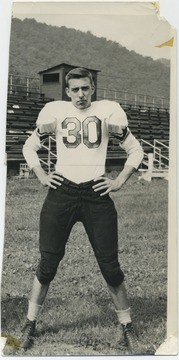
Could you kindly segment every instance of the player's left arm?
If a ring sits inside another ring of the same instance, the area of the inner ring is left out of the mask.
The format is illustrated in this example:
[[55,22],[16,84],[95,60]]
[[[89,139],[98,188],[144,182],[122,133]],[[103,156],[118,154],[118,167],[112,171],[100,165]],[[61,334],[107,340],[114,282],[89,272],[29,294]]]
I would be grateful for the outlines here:
[[115,128],[116,131],[111,132],[111,135],[119,140],[119,144],[126,152],[128,157],[123,169],[119,174],[116,179],[110,179],[106,177],[100,177],[94,180],[102,181],[93,186],[94,191],[104,190],[104,193],[100,194],[101,196],[105,195],[110,192],[118,191],[123,185],[138,168],[143,158],[143,150],[139,142],[131,132],[128,127],[123,127],[119,129]]
[[143,159],[143,150],[139,142],[136,138],[131,132],[129,128],[130,127],[122,127],[120,132],[116,133],[112,133],[112,135],[113,137],[118,139],[119,143],[119,145],[127,154],[127,160],[125,164],[125,166],[129,165],[133,167],[136,171]]

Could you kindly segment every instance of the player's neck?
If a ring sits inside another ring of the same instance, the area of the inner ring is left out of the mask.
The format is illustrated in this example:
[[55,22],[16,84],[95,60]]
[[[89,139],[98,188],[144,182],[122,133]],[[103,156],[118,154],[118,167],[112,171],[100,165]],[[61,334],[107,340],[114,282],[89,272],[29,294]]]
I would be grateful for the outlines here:
[[82,112],[88,111],[91,107],[92,105],[92,103],[91,103],[86,107],[82,109],[81,109],[77,107],[72,103],[71,102],[72,107],[74,107],[77,111]]

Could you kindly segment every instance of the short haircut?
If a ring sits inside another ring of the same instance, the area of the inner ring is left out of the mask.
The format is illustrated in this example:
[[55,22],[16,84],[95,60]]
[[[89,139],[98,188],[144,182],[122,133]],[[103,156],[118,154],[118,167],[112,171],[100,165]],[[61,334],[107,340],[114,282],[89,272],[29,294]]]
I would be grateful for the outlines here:
[[67,88],[69,85],[69,80],[72,79],[76,79],[88,77],[90,80],[92,86],[94,86],[94,82],[93,77],[91,73],[91,72],[84,68],[79,68],[81,67],[70,70],[67,74],[65,78]]

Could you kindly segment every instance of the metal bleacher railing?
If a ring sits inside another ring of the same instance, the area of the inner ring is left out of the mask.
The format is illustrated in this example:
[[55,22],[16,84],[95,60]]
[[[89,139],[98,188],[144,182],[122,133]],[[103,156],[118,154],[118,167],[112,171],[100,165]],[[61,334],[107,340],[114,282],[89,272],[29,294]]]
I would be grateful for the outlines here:
[[[154,109],[157,107],[161,109],[168,109],[170,104],[169,103],[169,99],[165,97],[159,96],[154,96],[138,93],[130,92],[129,89],[123,91],[116,89],[103,88],[97,87],[97,100],[104,99],[114,100],[124,104],[125,105],[129,104],[134,106],[140,105],[144,107],[150,107]],[[8,87],[8,93],[11,95],[15,94],[22,95],[28,97],[43,97],[43,94],[40,93],[40,80],[38,77],[24,76],[19,75],[9,74]]]
[[125,105],[129,104],[134,106],[134,108],[138,106],[138,105],[144,107],[142,108],[147,108],[149,107],[153,109],[157,108],[164,109],[168,109],[169,107],[169,99],[164,97],[158,96],[154,96],[137,93],[130,92],[129,90],[123,91],[116,90],[112,89],[102,88],[98,88],[97,93],[97,100],[104,99],[114,100]]
[[11,95],[25,96],[27,97],[31,96],[38,97],[40,96],[40,82],[39,77],[35,77],[19,75],[9,74],[8,79],[8,94]]
[[[143,148],[144,152],[144,159],[140,167],[139,171],[144,174],[141,176],[150,181],[152,177],[163,177],[168,178],[169,162],[169,145],[167,140],[167,145],[163,142],[154,139],[153,144],[145,140],[141,139],[140,142]],[[42,149],[46,149],[46,160],[40,159],[41,163],[45,166],[48,173],[54,170],[54,160],[56,160],[56,153],[54,148],[56,145],[56,140],[54,136],[49,136],[47,143],[42,145]],[[107,159],[113,159],[120,157],[119,151],[120,153],[119,145],[115,146],[113,142],[112,147],[109,152],[109,145],[108,148],[108,154]]]
[[[148,181],[150,181],[154,177],[163,177],[168,180],[169,162],[169,140],[158,141],[157,139],[154,139],[153,144],[148,142],[148,141],[141,139],[141,141],[140,142],[143,148],[144,152],[144,158],[139,170],[142,173],[141,178],[143,178]],[[146,152],[146,148],[148,149]]]
[[[132,132],[143,144],[146,155],[145,155],[143,171],[145,173],[149,157],[148,153],[154,152],[154,163],[157,164],[157,155],[160,169],[164,166],[160,163],[164,160],[165,166],[168,159],[163,158],[169,156],[166,154],[168,145],[166,142],[169,138],[169,100],[160,97],[156,97],[140,94],[135,94],[128,92],[98,88],[97,91],[97,99],[107,99],[119,102],[126,113],[129,121],[129,126]],[[8,99],[7,104],[7,127],[6,144],[7,158],[8,162],[18,162],[20,163],[24,161],[22,154],[22,146],[27,138],[34,129],[37,117],[39,112],[46,102],[54,100],[46,98],[40,91],[38,78],[33,78],[24,76],[19,80],[15,82],[14,76],[9,75]],[[42,163],[46,168],[48,172],[53,169],[56,157],[56,145],[54,137],[52,135],[39,153]],[[107,157],[108,162],[116,164],[116,160],[123,160],[126,156],[114,139],[109,138]],[[165,152],[160,148],[163,143],[166,144]]]

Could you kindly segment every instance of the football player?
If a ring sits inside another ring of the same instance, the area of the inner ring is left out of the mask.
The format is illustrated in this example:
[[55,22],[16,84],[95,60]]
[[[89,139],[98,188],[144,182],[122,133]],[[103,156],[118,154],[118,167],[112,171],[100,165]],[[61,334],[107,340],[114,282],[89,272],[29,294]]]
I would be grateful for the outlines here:
[[[85,68],[75,68],[66,75],[66,92],[71,101],[54,101],[46,104],[39,114],[36,129],[26,141],[23,148],[23,154],[29,166],[34,172],[42,185],[50,187],[41,211],[40,220],[39,246],[41,257],[33,284],[30,298],[26,323],[23,329],[21,347],[25,349],[31,346],[36,325],[37,318],[47,293],[49,286],[55,275],[59,264],[65,254],[65,247],[72,227],[78,220],[83,223],[101,272],[105,280],[115,308],[119,321],[122,326],[127,347],[132,354],[140,353],[140,345],[132,326],[130,310],[124,283],[124,275],[118,260],[118,241],[117,214],[114,203],[109,194],[120,190],[124,184],[139,166],[143,158],[143,151],[138,141],[129,130],[126,114],[117,102],[105,100],[91,102],[91,97],[95,90],[92,74]],[[123,169],[115,179],[111,179],[105,176],[105,165],[109,133],[119,140],[119,144],[126,152],[128,156]],[[44,140],[50,134],[56,134],[57,158],[55,172],[48,174],[42,168],[37,152],[41,147]]]

